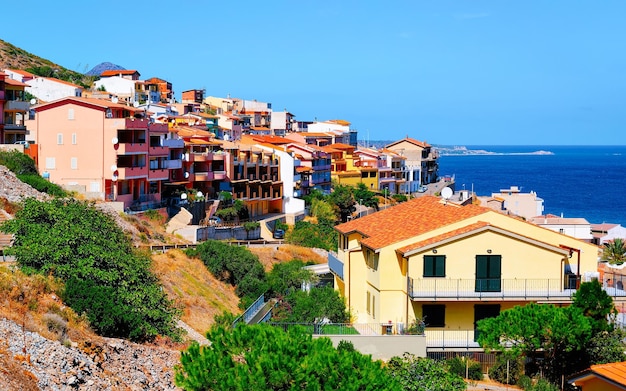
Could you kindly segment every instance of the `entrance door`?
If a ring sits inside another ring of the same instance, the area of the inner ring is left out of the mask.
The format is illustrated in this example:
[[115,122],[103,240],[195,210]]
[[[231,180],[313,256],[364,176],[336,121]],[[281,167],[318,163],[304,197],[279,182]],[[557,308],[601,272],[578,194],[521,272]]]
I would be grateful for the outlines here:
[[501,255],[476,255],[476,275],[475,292],[501,292]]
[[478,331],[477,326],[478,321],[483,319],[495,317],[499,316],[500,310],[500,305],[498,304],[478,305],[478,304],[474,306],[474,341],[476,341],[479,335]]

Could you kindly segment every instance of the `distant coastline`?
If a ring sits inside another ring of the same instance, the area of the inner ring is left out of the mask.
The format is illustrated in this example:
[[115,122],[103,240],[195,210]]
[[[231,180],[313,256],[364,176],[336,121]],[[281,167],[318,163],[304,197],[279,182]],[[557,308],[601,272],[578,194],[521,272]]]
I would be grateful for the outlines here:
[[495,152],[482,149],[469,149],[464,146],[434,146],[439,152],[440,156],[454,156],[495,155],[554,155],[553,151],[540,150],[528,152]]

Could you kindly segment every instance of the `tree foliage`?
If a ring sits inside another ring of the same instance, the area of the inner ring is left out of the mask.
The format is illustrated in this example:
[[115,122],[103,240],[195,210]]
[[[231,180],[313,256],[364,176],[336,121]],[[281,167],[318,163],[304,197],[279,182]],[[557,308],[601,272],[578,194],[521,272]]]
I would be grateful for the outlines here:
[[312,201],[310,211],[310,215],[318,218],[318,221],[321,220],[335,221],[338,220],[338,216],[336,215],[336,211],[332,204],[324,200],[314,198]]
[[366,185],[362,183],[358,183],[356,187],[353,190],[354,199],[359,201],[359,203],[368,207],[372,207],[378,210],[379,206],[379,201],[375,193],[369,190]]
[[602,260],[609,262],[610,264],[619,265],[623,264],[626,260],[626,242],[620,238],[616,238],[611,241],[605,242],[603,246]]
[[602,331],[607,331],[613,328],[612,321],[617,314],[617,311],[614,306],[612,298],[602,288],[598,280],[582,283],[574,295],[573,298],[572,306],[580,309],[583,314],[589,319],[592,329],[592,334],[594,335]]
[[401,384],[402,390],[407,391],[454,391],[466,389],[466,384],[463,379],[458,375],[448,372],[442,364],[434,360],[427,358],[417,357],[406,352],[402,357],[392,357],[388,363],[388,369],[391,373],[392,377]]
[[329,319],[333,323],[347,323],[350,318],[350,314],[346,307],[344,298],[340,296],[338,292],[331,287],[324,287],[320,288],[315,288],[308,291],[294,290],[284,297],[275,309],[273,313],[273,321],[280,322],[309,323],[318,322],[325,318]]
[[334,221],[331,221],[323,219],[318,219],[318,224],[315,224],[304,220],[296,222],[292,230],[287,233],[286,238],[287,243],[306,247],[319,248],[327,250],[336,250],[338,244],[337,233],[333,227]]
[[314,339],[297,328],[285,332],[278,328],[263,324],[251,326],[240,325],[231,330],[220,327],[214,328],[207,333],[207,337],[212,343],[208,346],[199,346],[196,342],[181,354],[181,364],[175,368],[175,383],[184,390],[259,390],[399,390],[398,384],[392,379],[379,361],[375,361],[353,349],[335,349],[329,339],[325,338]]
[[341,222],[346,222],[349,216],[356,211],[355,203],[356,204],[352,191],[351,187],[343,185],[335,185],[332,192],[329,197],[330,202],[337,208],[338,214]]
[[290,292],[301,289],[302,283],[311,283],[316,281],[316,275],[311,271],[303,268],[305,265],[303,261],[299,260],[293,260],[288,262],[275,264],[272,269],[267,275],[267,280],[271,296],[284,295]]
[[14,246],[7,250],[15,256],[23,270],[58,277],[66,283],[63,299],[77,312],[86,314],[92,326],[103,335],[138,340],[150,340],[159,335],[168,335],[176,338],[180,335],[176,327],[178,312],[162,290],[157,279],[150,271],[150,258],[145,254],[138,253],[132,246],[130,240],[109,216],[99,211],[90,203],[69,199],[57,199],[45,202],[27,198],[22,209],[16,213],[15,219],[5,222],[1,227],[3,231],[15,234]]
[[256,255],[250,252],[246,247],[234,246],[215,240],[209,240],[197,246],[196,252],[200,258],[210,271],[215,277],[236,287],[236,293],[243,301],[239,304],[245,307],[253,302],[256,298],[267,290],[267,286],[265,272],[263,266]]
[[0,165],[4,166],[16,175],[31,174],[38,175],[38,171],[33,159],[27,155],[16,150],[6,151],[0,149]]

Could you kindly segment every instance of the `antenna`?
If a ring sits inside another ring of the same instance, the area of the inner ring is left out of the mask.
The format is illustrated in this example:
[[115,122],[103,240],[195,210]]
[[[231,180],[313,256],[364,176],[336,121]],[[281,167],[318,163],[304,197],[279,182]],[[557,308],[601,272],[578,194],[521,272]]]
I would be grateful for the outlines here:
[[444,187],[441,192],[441,196],[447,204],[447,202],[451,197],[452,197],[453,193],[452,189],[449,187]]

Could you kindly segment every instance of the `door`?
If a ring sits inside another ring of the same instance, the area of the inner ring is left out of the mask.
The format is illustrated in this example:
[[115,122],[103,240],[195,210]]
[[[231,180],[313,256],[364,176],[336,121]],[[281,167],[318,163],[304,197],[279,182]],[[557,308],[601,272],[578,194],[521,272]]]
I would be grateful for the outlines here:
[[476,275],[475,292],[501,292],[501,255],[476,255]]

